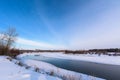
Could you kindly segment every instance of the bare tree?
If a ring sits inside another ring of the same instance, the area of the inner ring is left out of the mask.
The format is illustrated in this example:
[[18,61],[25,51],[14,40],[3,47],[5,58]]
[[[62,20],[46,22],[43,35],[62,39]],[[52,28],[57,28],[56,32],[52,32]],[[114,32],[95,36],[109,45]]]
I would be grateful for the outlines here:
[[4,32],[0,33],[0,46],[4,49],[4,53],[7,54],[8,54],[10,49],[16,40],[18,34],[17,33],[15,28],[10,27]]
[[18,34],[16,33],[16,29],[14,28],[9,27],[7,31],[5,33],[6,39],[6,43],[7,41],[6,47],[10,48],[12,45],[16,40],[16,38]]

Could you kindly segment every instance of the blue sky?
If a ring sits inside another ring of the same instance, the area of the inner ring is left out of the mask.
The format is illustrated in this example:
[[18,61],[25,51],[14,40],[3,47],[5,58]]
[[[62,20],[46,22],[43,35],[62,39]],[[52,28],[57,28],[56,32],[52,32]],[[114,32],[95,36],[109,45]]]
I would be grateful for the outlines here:
[[120,31],[120,1],[118,0],[0,0],[0,31],[6,30],[9,26],[14,27],[15,27],[19,35],[17,40],[16,45],[17,48],[34,49],[38,48],[41,49],[82,49],[103,48],[120,48],[120,35],[119,37]]

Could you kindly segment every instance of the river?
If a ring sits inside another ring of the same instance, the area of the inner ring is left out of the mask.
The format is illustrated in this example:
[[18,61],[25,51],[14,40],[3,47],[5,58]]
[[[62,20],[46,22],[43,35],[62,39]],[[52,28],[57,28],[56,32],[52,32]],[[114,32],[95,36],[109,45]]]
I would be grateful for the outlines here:
[[91,62],[84,61],[78,60],[73,60],[65,59],[55,58],[40,56],[32,56],[31,55],[23,57],[27,59],[32,59],[40,61],[43,61],[54,65],[61,68],[77,72],[86,74],[102,78],[109,80],[120,80],[120,66],[118,65],[113,65],[103,64]]

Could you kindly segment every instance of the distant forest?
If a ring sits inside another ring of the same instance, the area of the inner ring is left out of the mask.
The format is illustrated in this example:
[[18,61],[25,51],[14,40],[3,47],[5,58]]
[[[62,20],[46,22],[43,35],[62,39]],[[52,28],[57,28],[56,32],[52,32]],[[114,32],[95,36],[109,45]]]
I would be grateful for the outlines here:
[[[14,56],[24,53],[31,53],[36,52],[34,53],[43,52],[53,52],[51,53],[58,52],[62,52],[66,54],[98,54],[99,56],[102,55],[117,56],[120,56],[120,48],[116,48],[104,49],[97,49],[83,50],[38,50],[40,49],[32,50],[21,50],[13,48],[13,49],[10,50],[10,53],[12,57],[16,57]],[[1,49],[0,52],[2,51]]]

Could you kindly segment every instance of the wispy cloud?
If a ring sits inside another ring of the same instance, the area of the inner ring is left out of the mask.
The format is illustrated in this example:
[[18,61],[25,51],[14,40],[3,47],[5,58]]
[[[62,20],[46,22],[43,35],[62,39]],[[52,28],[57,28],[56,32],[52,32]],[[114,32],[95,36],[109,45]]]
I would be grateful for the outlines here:
[[[119,44],[120,39],[120,35],[119,37],[120,31],[120,22],[119,24],[120,18],[120,9],[119,11],[120,6],[116,5],[116,6],[114,5],[113,7],[108,10],[101,13],[94,22],[93,24],[90,23],[88,28],[81,34],[80,29],[76,29],[76,30],[73,35],[76,35],[74,36],[70,39],[70,42],[71,48],[77,49],[81,49],[82,47],[82,49],[99,48],[115,48],[120,47],[120,42]],[[94,19],[91,19],[91,23],[92,21]]]
[[17,41],[18,44],[21,44],[20,48],[21,46],[21,48],[25,48],[26,45],[27,47],[27,49],[32,49],[30,48],[35,49],[64,49],[66,47],[58,45],[57,46],[55,45],[43,42],[40,42],[27,39],[23,38],[21,38],[19,37]]

